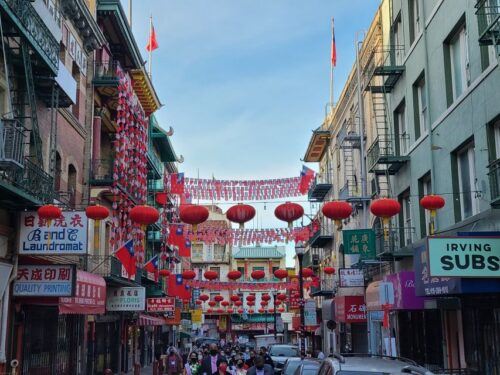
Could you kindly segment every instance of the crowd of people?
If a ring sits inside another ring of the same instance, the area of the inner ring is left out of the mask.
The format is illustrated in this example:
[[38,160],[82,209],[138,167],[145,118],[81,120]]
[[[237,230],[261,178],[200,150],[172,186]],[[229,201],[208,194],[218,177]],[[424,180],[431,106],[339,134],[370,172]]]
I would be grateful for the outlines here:
[[162,359],[163,374],[174,375],[274,375],[274,371],[273,362],[265,347],[260,348],[257,352],[248,348],[243,348],[237,345],[225,344],[220,346],[214,343],[200,347],[193,346],[191,352],[182,354],[174,347],[170,346],[167,351],[167,355]]

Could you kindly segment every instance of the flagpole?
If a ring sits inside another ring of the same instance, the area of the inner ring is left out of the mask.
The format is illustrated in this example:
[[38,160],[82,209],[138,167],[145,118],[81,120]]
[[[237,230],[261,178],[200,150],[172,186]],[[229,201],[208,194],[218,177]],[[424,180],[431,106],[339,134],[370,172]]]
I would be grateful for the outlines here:
[[131,29],[132,27],[132,0],[129,0],[128,4],[129,18],[129,25]]
[[[152,77],[152,48],[149,48],[149,52],[148,67],[148,72],[151,79]],[[152,15],[150,15],[150,34],[149,32],[150,39],[151,41],[151,37],[153,29],[152,19]]]
[[[334,101],[334,66],[333,61],[334,60],[330,59],[331,66],[330,73],[330,99],[329,104],[330,102],[330,109],[332,113],[333,111]],[[331,21],[332,31],[332,51],[331,51],[333,54],[333,50],[334,26],[334,21],[333,16]]]

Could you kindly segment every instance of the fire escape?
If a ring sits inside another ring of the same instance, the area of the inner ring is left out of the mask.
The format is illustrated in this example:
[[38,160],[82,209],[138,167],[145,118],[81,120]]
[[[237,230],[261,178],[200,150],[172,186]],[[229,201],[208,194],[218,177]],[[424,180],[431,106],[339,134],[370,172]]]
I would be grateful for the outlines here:
[[400,147],[401,137],[396,134],[391,119],[391,115],[388,105],[388,97],[405,69],[401,59],[405,47],[391,44],[387,46],[383,44],[382,26],[380,21],[367,40],[368,44],[361,59],[362,68],[365,79],[364,90],[371,94],[372,118],[375,124],[376,136],[372,144],[367,151],[367,170],[376,176],[372,181],[372,194],[376,196],[389,196],[391,192],[390,176],[396,174],[405,163],[409,162],[409,156],[401,154]]
[[496,0],[477,0],[476,6],[476,14],[478,18],[479,36],[479,44],[485,46],[493,46],[496,48],[497,54],[500,54],[500,3]]

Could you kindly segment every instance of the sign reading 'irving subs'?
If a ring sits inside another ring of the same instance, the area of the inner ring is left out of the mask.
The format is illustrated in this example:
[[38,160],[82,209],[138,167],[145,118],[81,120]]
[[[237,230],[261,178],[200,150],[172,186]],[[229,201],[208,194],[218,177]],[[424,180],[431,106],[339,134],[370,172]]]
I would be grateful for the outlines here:
[[428,239],[428,244],[431,276],[450,277],[500,277],[500,237],[437,237]]

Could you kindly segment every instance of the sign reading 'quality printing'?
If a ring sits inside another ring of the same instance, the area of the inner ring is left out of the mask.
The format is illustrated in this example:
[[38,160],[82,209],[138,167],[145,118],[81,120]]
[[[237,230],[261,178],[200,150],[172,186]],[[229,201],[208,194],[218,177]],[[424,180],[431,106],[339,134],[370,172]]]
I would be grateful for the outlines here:
[[429,256],[430,266],[430,275],[444,277],[500,277],[500,237],[436,237],[428,239]]
[[63,212],[61,217],[52,221],[49,227],[47,221],[38,217],[37,212],[21,212],[20,222],[19,254],[40,255],[81,255],[87,253],[87,233],[88,221],[84,212],[75,211],[77,212]]
[[75,277],[75,265],[19,265],[16,280],[13,286],[13,296],[36,296],[65,297],[71,297],[74,291]]
[[106,306],[106,310],[111,311],[145,311],[145,287],[124,287],[122,288],[108,288],[107,295]]

